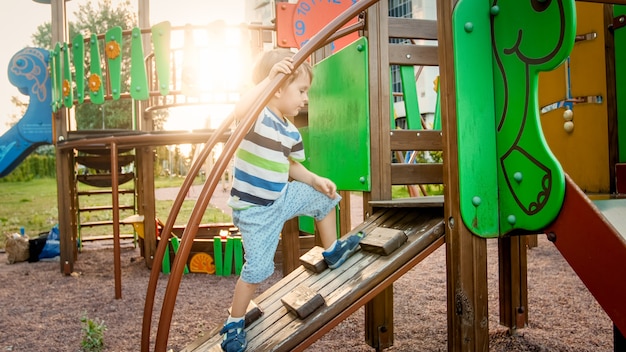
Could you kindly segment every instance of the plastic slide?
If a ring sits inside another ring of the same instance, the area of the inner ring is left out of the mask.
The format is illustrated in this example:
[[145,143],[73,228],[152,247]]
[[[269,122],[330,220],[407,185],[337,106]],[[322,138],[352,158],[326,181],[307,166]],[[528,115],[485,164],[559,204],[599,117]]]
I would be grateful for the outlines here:
[[34,150],[40,145],[52,143],[52,125],[51,88],[50,75],[48,69],[49,51],[38,48],[24,48],[15,54],[9,63],[8,72],[9,81],[23,94],[29,96],[30,102],[24,116],[10,129],[0,137],[0,177],[4,177],[12,171]]
[[626,271],[626,227],[622,216],[626,211],[626,204],[623,199],[615,199],[593,202],[585,195],[571,179],[567,176],[565,199],[561,210],[557,218],[545,231],[549,238],[554,244],[594,297],[621,332],[626,331],[626,305],[624,305],[624,292],[626,292],[626,281],[623,276]]

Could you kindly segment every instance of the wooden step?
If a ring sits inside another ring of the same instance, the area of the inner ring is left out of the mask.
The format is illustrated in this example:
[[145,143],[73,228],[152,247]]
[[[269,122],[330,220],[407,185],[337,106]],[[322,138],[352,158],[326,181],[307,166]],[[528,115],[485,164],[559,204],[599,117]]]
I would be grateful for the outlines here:
[[[100,211],[113,210],[113,206],[93,206],[89,207],[84,207],[77,210],[80,212],[85,212]],[[117,208],[120,210],[134,210],[134,205],[121,205]]]
[[310,250],[299,258],[300,264],[309,270],[319,274],[329,267],[328,266],[322,255],[323,250],[325,249],[319,246],[315,246]]
[[369,205],[374,207],[387,208],[442,208],[444,205],[444,200],[443,196],[424,196],[422,197],[416,197],[387,200],[369,201]]
[[325,304],[324,298],[317,292],[306,286],[298,286],[283,297],[282,296],[281,301],[288,310],[297,315],[299,319],[304,319],[320,307]]
[[[81,191],[77,192],[77,195],[81,196],[100,195],[107,194],[111,194],[113,190],[107,189],[99,189],[95,190]],[[118,194],[134,194],[135,191],[132,189],[118,189]]]
[[[79,225],[81,228],[84,227],[90,227],[105,226],[109,226],[113,225],[113,221],[111,220],[106,220],[102,221],[98,221],[84,222]],[[120,222],[119,224],[122,225],[133,225],[131,224],[125,224]]]
[[376,227],[373,231],[369,233],[361,240],[360,245],[363,250],[380,255],[387,256],[404,244],[408,239],[405,233],[401,230],[380,227]]
[[[83,242],[92,241],[107,240],[111,240],[113,239],[113,235],[96,235],[90,236],[92,235],[84,236],[86,235],[81,235],[81,241]],[[126,240],[127,239],[132,239],[136,238],[134,234],[120,234],[120,239]]]

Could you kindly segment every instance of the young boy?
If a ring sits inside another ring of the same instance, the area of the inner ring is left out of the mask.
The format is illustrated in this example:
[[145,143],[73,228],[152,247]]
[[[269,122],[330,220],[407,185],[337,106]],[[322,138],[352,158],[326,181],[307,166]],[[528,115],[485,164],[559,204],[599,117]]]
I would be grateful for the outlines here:
[[244,321],[246,310],[259,283],[268,278],[274,272],[274,256],[279,240],[279,236],[285,221],[297,216],[304,215],[315,217],[324,250],[324,258],[331,269],[338,268],[357,248],[361,237],[354,235],[345,240],[337,240],[335,207],[341,198],[336,192],[336,185],[330,180],[310,172],[301,163],[305,158],[302,139],[298,130],[287,118],[298,114],[308,101],[308,92],[312,79],[312,68],[307,62],[294,71],[292,60],[293,53],[286,49],[275,49],[264,54],[253,71],[254,88],[235,108],[235,115],[241,117],[255,97],[259,95],[279,73],[289,75],[286,82],[276,92],[242,142],[235,155],[234,176],[229,204],[233,211],[233,222],[241,231],[245,253],[245,263],[235,288],[230,315],[220,333],[223,337],[222,349],[229,352],[244,351],[247,345]]

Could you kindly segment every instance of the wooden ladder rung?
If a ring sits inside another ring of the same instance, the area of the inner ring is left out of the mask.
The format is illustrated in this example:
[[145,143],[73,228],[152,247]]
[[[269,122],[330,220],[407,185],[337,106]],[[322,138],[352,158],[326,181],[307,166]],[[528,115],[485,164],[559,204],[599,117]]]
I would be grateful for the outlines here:
[[[113,210],[113,206],[93,206],[89,207],[86,207],[78,209],[79,212],[103,211],[108,210]],[[119,210],[134,210],[134,206],[132,205],[123,205],[118,207]]]

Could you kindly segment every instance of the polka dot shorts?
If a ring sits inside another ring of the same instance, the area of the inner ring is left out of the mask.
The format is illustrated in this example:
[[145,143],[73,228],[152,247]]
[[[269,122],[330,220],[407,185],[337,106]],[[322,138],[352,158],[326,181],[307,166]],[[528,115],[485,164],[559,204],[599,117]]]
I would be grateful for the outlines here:
[[269,277],[275,270],[274,257],[279,241],[279,236],[284,224],[288,220],[298,216],[311,216],[317,220],[321,220],[332,211],[342,198],[338,195],[332,199],[304,183],[294,181],[289,183],[281,197],[268,206],[256,206],[241,210],[233,210],[233,221],[241,233],[245,254],[245,262],[241,274],[241,279],[248,283],[260,283]]

